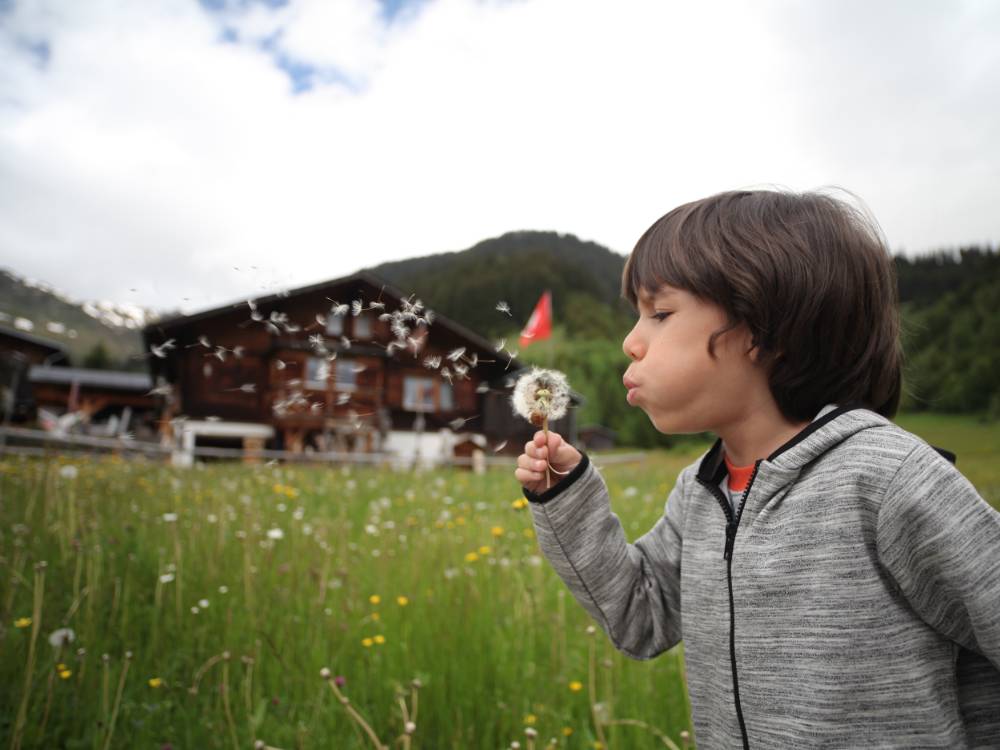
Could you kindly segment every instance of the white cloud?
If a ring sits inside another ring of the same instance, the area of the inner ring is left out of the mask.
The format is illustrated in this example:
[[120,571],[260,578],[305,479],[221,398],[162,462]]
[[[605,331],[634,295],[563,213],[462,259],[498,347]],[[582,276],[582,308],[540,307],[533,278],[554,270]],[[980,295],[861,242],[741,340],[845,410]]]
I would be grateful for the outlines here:
[[[833,183],[852,189],[869,204],[893,245],[913,251],[1000,238],[1000,223],[989,201],[1000,177],[998,130],[998,12],[985,3],[956,6],[704,3],[438,0],[409,6],[389,24],[374,0],[300,0],[278,8],[239,3],[215,13],[187,0],[62,2],[17,3],[0,21],[0,263],[81,296],[152,305],[199,308],[270,288],[335,277],[384,260],[458,249],[507,230],[533,228],[572,232],[625,253],[650,222],[677,203],[733,187],[776,184],[802,190]],[[297,95],[278,59],[318,69],[317,85]]]

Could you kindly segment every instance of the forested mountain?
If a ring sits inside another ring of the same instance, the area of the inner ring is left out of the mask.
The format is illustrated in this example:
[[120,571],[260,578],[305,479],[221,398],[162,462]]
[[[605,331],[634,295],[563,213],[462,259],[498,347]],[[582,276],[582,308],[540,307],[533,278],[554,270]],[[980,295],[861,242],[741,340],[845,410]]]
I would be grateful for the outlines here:
[[[619,336],[631,316],[629,305],[620,299],[620,280],[625,258],[596,243],[583,241],[572,235],[552,232],[518,231],[483,241],[466,250],[382,264],[369,269],[403,291],[413,290],[436,310],[485,336],[499,337],[523,326],[543,291],[551,290],[553,302],[553,317],[573,335],[607,338]],[[511,317],[499,313],[495,307],[500,300],[509,303]]]

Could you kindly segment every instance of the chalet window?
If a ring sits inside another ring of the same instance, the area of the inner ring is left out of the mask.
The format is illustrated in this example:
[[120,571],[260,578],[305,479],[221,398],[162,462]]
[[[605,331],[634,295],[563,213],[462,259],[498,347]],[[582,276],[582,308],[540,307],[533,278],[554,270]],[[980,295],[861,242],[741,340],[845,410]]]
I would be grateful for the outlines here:
[[343,334],[343,317],[338,315],[331,314],[327,317],[326,334],[333,336],[339,336]]
[[306,385],[308,388],[325,390],[329,372],[329,363],[325,357],[311,357],[307,360],[306,377]]
[[403,408],[410,411],[426,412],[433,411],[435,407],[434,386],[432,378],[427,377],[405,376],[404,381]]
[[452,384],[445,382],[440,382],[440,409],[443,411],[449,411],[455,408]]
[[370,317],[366,315],[360,315],[354,319],[354,337],[360,339],[367,339],[371,338],[372,332],[372,322]]
[[354,368],[354,361],[347,359],[337,359],[335,372],[336,388],[339,391],[354,390],[357,385],[356,374]]

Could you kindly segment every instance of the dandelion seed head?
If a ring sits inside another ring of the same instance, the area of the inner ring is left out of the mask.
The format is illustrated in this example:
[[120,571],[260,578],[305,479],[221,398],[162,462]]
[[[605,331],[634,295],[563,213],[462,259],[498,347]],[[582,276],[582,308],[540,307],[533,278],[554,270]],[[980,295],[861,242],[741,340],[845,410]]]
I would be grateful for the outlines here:
[[570,399],[570,389],[565,375],[559,371],[539,368],[532,368],[529,372],[521,376],[516,382],[511,400],[515,412],[537,426],[541,426],[545,419],[552,421],[558,420],[565,415]]
[[49,636],[49,643],[55,648],[71,643],[75,640],[75,634],[73,630],[69,628],[59,628],[51,633]]

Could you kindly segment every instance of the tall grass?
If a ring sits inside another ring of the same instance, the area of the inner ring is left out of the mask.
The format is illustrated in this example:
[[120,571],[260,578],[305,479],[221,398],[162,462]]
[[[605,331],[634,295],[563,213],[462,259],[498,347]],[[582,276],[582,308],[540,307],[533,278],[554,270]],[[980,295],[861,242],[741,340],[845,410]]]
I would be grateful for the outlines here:
[[[653,662],[633,662],[616,652],[601,633],[588,634],[589,619],[540,556],[530,518],[510,469],[476,476],[466,472],[394,473],[375,469],[212,466],[188,471],[111,459],[90,461],[5,459],[0,462],[2,557],[0,564],[0,675],[1,733],[11,747],[254,747],[374,748],[375,744],[420,748],[499,748],[518,740],[522,747],[593,747],[599,736],[610,747],[682,745],[681,732],[690,729],[680,648]],[[673,478],[688,459],[676,456],[642,477],[626,467],[609,467],[606,474],[632,538],[654,524]],[[47,639],[59,627],[73,630],[75,641],[54,648]]]
[[[466,472],[394,473],[376,469],[256,467],[217,464],[185,471],[139,462],[6,459],[0,459],[0,738],[10,748],[375,748],[501,748],[510,746],[592,748],[685,747],[691,729],[681,646],[651,662],[631,662],[612,648],[539,555],[529,515],[509,469],[476,476]],[[683,454],[654,453],[643,466],[609,466],[603,471],[628,538],[635,539],[655,523],[678,472],[708,446],[694,446]],[[1000,508],[1000,432],[971,418],[904,416],[897,421],[933,444],[958,452],[958,466],[990,503]],[[71,628],[75,640],[49,643],[52,632]]]

